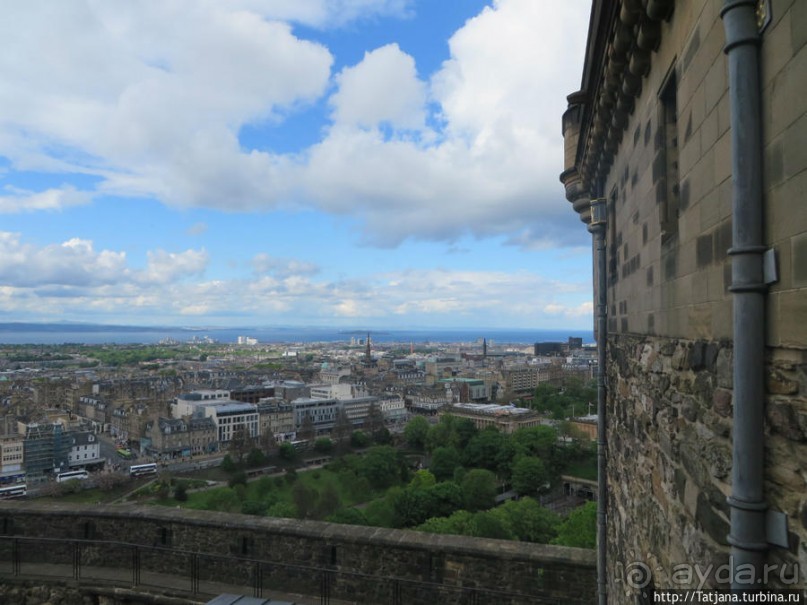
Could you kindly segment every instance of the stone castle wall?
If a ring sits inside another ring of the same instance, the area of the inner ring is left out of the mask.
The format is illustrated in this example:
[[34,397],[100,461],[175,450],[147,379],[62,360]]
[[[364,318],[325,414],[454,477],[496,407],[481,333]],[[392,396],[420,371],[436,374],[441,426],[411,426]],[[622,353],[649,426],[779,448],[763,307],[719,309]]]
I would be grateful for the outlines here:
[[[264,584],[289,593],[319,594],[320,570],[334,571],[331,597],[361,603],[390,603],[391,581],[398,580],[406,602],[434,602],[434,585],[518,593],[571,603],[592,603],[596,592],[595,556],[593,551],[509,541],[492,540],[365,527],[157,507],[109,506],[68,506],[61,504],[0,502],[0,529],[3,535],[94,541],[98,545],[82,550],[82,565],[126,568],[132,565],[132,549],[119,547],[121,543],[144,546],[138,556],[142,568],[187,579],[189,566],[187,552],[205,555],[199,562],[202,578],[244,586],[245,594],[253,587],[255,566],[248,561],[261,561],[269,564]],[[35,553],[27,544],[25,556],[54,558],[65,563],[72,561],[72,546],[55,544]],[[442,603],[460,602],[468,594],[445,592]],[[482,596],[479,602],[520,602]],[[7,547],[0,554],[7,557]]]
[[[638,584],[667,588],[723,585],[727,577],[724,566],[729,565],[729,508],[725,499],[731,492],[732,370],[731,342],[679,339],[617,334],[609,339],[608,459],[608,566],[609,590],[615,603],[632,603]],[[771,508],[788,514],[790,549],[772,547],[769,558],[771,586],[807,588],[807,361],[807,353],[783,355],[771,349],[767,365],[766,478],[766,495]],[[693,565],[690,584],[683,582],[688,572],[682,566]]]

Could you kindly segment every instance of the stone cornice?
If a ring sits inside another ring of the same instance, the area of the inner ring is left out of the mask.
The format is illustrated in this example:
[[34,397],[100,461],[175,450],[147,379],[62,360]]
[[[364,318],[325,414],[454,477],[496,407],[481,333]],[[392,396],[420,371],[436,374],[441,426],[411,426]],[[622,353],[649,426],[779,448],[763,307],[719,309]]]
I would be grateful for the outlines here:
[[650,71],[653,53],[659,46],[661,39],[661,22],[671,17],[675,0],[594,0],[592,10],[583,76],[582,90],[569,96],[569,109],[564,115],[564,136],[574,135],[566,121],[577,118],[575,166],[567,166],[560,178],[567,188],[567,197],[579,212],[585,211],[577,198],[581,195],[603,194],[598,191],[610,170],[637,100],[642,91],[644,78]]

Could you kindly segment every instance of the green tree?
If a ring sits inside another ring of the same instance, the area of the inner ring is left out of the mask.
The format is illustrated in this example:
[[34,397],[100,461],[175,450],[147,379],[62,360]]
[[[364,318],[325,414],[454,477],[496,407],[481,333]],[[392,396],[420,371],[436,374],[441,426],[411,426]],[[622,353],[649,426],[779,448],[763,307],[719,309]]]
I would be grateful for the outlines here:
[[221,462],[220,467],[224,472],[229,473],[235,472],[237,469],[237,467],[231,456],[227,453],[223,458]]
[[291,492],[292,499],[297,513],[296,516],[301,519],[311,518],[313,516],[318,504],[318,493],[314,489],[309,487],[302,481],[296,481]]
[[353,429],[353,426],[344,408],[339,407],[335,423],[331,435],[338,446],[348,441]]
[[257,448],[253,448],[247,456],[246,461],[246,465],[252,468],[259,467],[266,465],[268,461],[266,456],[262,450]]
[[316,510],[316,516],[320,519],[324,519],[338,510],[341,506],[341,500],[337,491],[333,485],[327,484],[319,496],[319,501]]
[[466,510],[459,510],[447,517],[435,517],[428,520],[414,529],[421,531],[443,534],[467,535],[468,528],[472,521],[474,514]]
[[[375,527],[383,527],[390,528],[394,527],[394,521],[395,515],[392,504],[390,495],[370,501],[364,510],[364,514],[368,525]],[[393,493],[394,489],[389,491]]]
[[453,477],[455,469],[461,465],[460,454],[454,447],[438,447],[432,452],[429,468],[438,480],[442,481],[450,479]]
[[267,516],[286,518],[294,518],[297,513],[295,506],[291,503],[283,501],[280,501],[271,506],[266,512]]
[[431,425],[426,440],[426,449],[430,452],[434,450],[438,447],[442,447],[452,443],[452,438],[456,417],[450,414],[441,415],[439,422],[435,425]]
[[177,483],[174,489],[174,497],[176,501],[183,502],[187,501],[188,497],[187,488],[185,482],[181,481]]
[[424,489],[432,487],[436,484],[436,478],[429,470],[421,469],[415,473],[408,487],[414,489]]
[[479,432],[476,426],[472,420],[467,418],[458,418],[454,424],[451,442],[455,447],[461,450],[466,447],[473,437],[475,437]]
[[507,518],[498,514],[494,511],[481,511],[474,515],[467,529],[467,535],[478,537],[509,540],[515,539],[515,535],[510,526]]
[[497,429],[490,427],[480,432],[470,440],[467,446],[463,452],[463,461],[465,466],[476,468],[483,468],[495,471],[498,465],[497,460],[498,455],[506,439]]
[[392,498],[392,502],[394,514],[394,526],[401,528],[414,526],[422,523],[431,516],[429,513],[429,500],[426,490],[408,488],[406,489],[397,491]]
[[510,527],[518,540],[523,541],[541,543],[548,543],[557,535],[557,531],[560,524],[560,519],[556,514],[542,506],[532,498],[527,497],[509,501],[493,510],[497,513],[506,516]]
[[462,489],[458,484],[452,481],[439,483],[428,489],[427,494],[429,499],[428,504],[428,517],[441,517],[450,515],[459,509],[464,505],[464,497]]
[[335,523],[356,525],[360,525],[364,526],[368,525],[367,519],[361,510],[351,507],[337,509],[334,513],[327,517],[327,521]]
[[558,529],[558,535],[551,543],[559,545],[593,549],[596,545],[596,528],[597,502],[591,501],[569,513],[568,517],[561,523]]
[[322,437],[317,439],[314,444],[315,451],[321,454],[327,454],[333,451],[333,443],[330,439],[326,437]]
[[359,430],[352,432],[350,442],[351,446],[355,448],[362,449],[368,447],[370,444],[370,439],[368,435],[364,431]]
[[404,430],[404,438],[409,447],[418,450],[424,450],[430,426],[426,418],[422,416],[414,416],[407,424]]
[[495,505],[495,498],[497,491],[497,484],[495,475],[491,471],[484,469],[473,469],[466,474],[462,481],[462,488],[465,508],[472,512],[488,509]]
[[245,456],[254,448],[253,439],[251,438],[245,425],[238,425],[233,431],[228,446],[228,451],[233,454],[239,464],[243,463]]
[[247,500],[242,503],[241,509],[241,513],[243,514],[261,516],[266,514],[267,507],[265,503],[261,501],[257,500]]
[[377,489],[385,488],[395,484],[399,481],[401,474],[401,467],[403,463],[399,451],[390,446],[376,446],[367,450],[366,454],[362,456],[359,462],[359,473],[367,478],[371,486]]
[[294,447],[290,442],[283,442],[280,446],[279,451],[279,455],[281,459],[288,461],[294,461],[297,457],[297,451]]
[[522,496],[533,496],[545,491],[549,481],[549,474],[546,469],[544,463],[538,458],[530,456],[522,456],[517,459],[512,468],[512,484],[514,489]]
[[376,403],[372,403],[369,408],[367,415],[364,422],[364,428],[374,441],[378,442],[380,434],[385,427],[383,414],[380,408]]

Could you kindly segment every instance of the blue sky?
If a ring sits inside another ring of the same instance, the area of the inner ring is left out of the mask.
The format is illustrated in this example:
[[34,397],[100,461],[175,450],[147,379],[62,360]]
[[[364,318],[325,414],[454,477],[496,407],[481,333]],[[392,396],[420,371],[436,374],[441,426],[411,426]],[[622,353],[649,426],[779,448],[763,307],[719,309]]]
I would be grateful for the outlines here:
[[589,328],[592,323],[590,237],[566,201],[558,177],[563,161],[560,121],[567,95],[579,87],[590,3],[523,0],[199,0],[142,3],[63,0],[58,3],[14,3],[0,24],[5,49],[0,58],[0,321],[82,321],[100,323],[245,326],[308,325],[371,327],[430,327]]

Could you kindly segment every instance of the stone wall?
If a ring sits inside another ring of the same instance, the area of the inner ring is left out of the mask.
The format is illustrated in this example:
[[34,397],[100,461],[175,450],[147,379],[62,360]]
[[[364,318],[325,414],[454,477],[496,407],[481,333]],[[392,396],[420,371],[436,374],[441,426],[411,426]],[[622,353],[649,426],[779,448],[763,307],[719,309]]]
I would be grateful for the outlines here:
[[[608,459],[608,561],[609,590],[614,596],[613,603],[632,603],[636,586],[648,582],[662,588],[691,587],[702,584],[697,572],[707,577],[702,585],[708,587],[720,586],[727,576],[720,569],[729,562],[729,508],[725,499],[731,492],[732,370],[731,342],[662,338],[650,336],[616,335],[609,338]],[[791,352],[787,355],[771,350],[767,367],[767,427],[759,427],[766,442],[766,495],[771,508],[788,514],[790,549],[772,548],[768,563],[779,566],[769,576],[771,586],[807,586],[807,354]],[[681,565],[698,565],[691,575],[692,582],[684,583],[687,571]]]
[[[351,602],[370,603],[389,603],[394,582],[407,597],[401,602],[434,602],[435,586],[519,593],[569,603],[590,603],[596,598],[595,557],[593,551],[535,544],[313,522],[154,507],[114,506],[71,506],[33,502],[0,503],[0,533],[7,535],[93,541],[91,548],[82,548],[82,565],[126,568],[132,564],[132,548],[121,548],[121,543],[141,546],[137,556],[143,570],[175,575],[184,582],[189,570],[188,552],[203,555],[196,563],[203,578],[243,586],[247,593],[254,584],[255,560],[265,563],[265,585],[271,581],[276,589],[299,594],[318,594],[321,569],[334,571],[331,597]],[[74,559],[70,544],[41,547],[26,545],[24,555],[67,565]],[[458,591],[439,592],[443,603],[459,602],[469,596]],[[487,597],[480,593],[480,602],[525,602],[520,598]],[[8,547],[0,555],[8,559]]]

